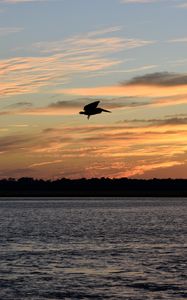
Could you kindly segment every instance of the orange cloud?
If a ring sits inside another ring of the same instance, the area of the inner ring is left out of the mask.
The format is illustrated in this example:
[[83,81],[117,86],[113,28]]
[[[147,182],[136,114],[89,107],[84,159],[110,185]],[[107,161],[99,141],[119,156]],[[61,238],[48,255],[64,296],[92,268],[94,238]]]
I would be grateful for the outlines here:
[[[39,127],[35,134],[22,135],[18,132],[14,135],[5,136],[0,138],[1,165],[1,169],[12,170],[13,166],[22,176],[29,173],[24,173],[27,167],[31,175],[34,170],[36,177],[43,177],[45,178],[63,176],[72,178],[79,177],[100,177],[143,176],[147,173],[156,170],[158,174],[162,174],[162,169],[166,168],[170,168],[182,165],[187,158],[187,144],[185,138],[187,131],[187,124],[186,119],[182,117],[181,119],[177,118],[148,120],[141,123],[134,121],[128,123],[96,125],[92,123],[87,123],[87,126],[73,124],[70,126],[61,124],[55,128],[47,128],[42,131]],[[181,174],[173,174],[179,177]],[[18,128],[19,132],[24,129]]]
[[[129,97],[134,97],[137,101],[139,97],[140,98],[144,98],[148,100],[150,105],[159,106],[169,105],[182,104],[187,102],[187,74],[179,74],[164,72],[159,73],[146,74],[142,76],[132,78],[131,80],[117,85],[107,86],[103,86],[87,88],[79,88],[63,89],[55,91],[60,94],[63,94],[92,97],[126,97],[126,99]],[[125,104],[125,98],[124,101]]]
[[57,93],[72,95],[87,96],[92,96],[96,97],[101,96],[106,96],[121,97],[125,96],[132,97],[153,97],[151,98],[160,97],[177,96],[187,94],[187,83],[186,85],[180,86],[167,87],[165,86],[154,86],[138,85],[118,86],[120,85],[112,86],[106,86],[90,88],[65,89],[59,90],[58,89]]
[[52,161],[48,161],[37,163],[32,164],[28,167],[31,168],[42,167],[48,165],[61,163],[63,161],[61,160],[54,160]]
[[161,169],[163,168],[170,167],[181,165],[183,164],[183,162],[173,161],[168,161],[170,162],[165,162],[149,164],[150,165],[145,164],[140,166],[136,166],[130,170],[129,170],[125,172],[121,172],[117,174],[116,178],[125,177],[133,177],[138,175],[142,175],[148,171],[158,169],[159,169],[161,173]]
[[22,57],[13,59],[3,60],[0,61],[0,73],[1,77],[0,96],[6,96],[20,94],[33,93],[39,91],[43,87],[50,85],[50,86],[54,86],[60,83],[63,84],[70,80],[74,74],[78,74],[84,72],[90,72],[107,68],[120,63],[117,61],[112,61],[108,59],[100,58],[96,58],[90,57],[83,60],[69,60],[63,61],[59,55],[55,55],[53,56],[36,58],[32,57],[24,58]]

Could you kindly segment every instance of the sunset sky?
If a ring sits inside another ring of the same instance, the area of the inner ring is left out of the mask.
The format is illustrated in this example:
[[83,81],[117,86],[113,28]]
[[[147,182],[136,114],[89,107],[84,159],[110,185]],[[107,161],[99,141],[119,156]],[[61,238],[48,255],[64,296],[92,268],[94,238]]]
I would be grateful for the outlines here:
[[[52,179],[61,178],[104,177],[117,178],[121,177],[138,178],[187,178],[187,1],[183,0],[0,0],[0,178],[15,177],[28,177]],[[113,112],[111,114],[105,113],[88,118],[78,113],[87,103],[101,100],[100,106]]]

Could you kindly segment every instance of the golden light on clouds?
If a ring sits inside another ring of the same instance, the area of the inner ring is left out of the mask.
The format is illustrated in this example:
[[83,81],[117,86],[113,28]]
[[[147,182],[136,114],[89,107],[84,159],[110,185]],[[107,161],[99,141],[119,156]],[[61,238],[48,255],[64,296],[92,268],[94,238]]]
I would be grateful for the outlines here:
[[63,84],[69,81],[74,74],[78,74],[84,72],[90,72],[104,69],[110,67],[119,63],[119,61],[112,61],[108,59],[102,58],[87,57],[83,60],[74,60],[70,59],[64,62],[61,56],[57,55],[52,56],[36,58],[32,57],[26,58],[20,58],[4,60],[0,60],[0,75],[2,76],[0,90],[0,97],[21,94],[26,94],[38,92],[42,87],[55,86],[59,84]]
[[151,98],[161,97],[178,96],[182,95],[187,94],[187,83],[186,85],[180,86],[168,86],[170,87],[164,86],[155,86],[137,85],[133,85],[119,86],[121,85],[113,86],[106,86],[90,88],[65,89],[64,89],[57,91],[59,93],[71,95],[84,96],[88,96],[97,97],[101,96],[103,97],[107,96],[120,97],[126,96],[131,97],[153,97]]
[[[121,177],[142,176],[152,170],[161,172],[161,170],[177,166],[183,168],[186,162],[184,158],[187,151],[187,140],[184,138],[187,133],[187,119],[181,119],[181,123],[186,121],[186,124],[181,125],[177,125],[178,119],[167,119],[168,124],[162,124],[163,120],[155,120],[155,125],[153,120],[147,120],[146,124],[142,123],[132,127],[131,123],[127,124],[102,125],[95,125],[91,124],[78,126],[73,130],[74,127],[62,125],[61,128],[48,128],[37,135],[17,137],[13,136],[5,137],[0,139],[1,145],[0,147],[1,157],[12,158],[12,151],[17,157],[17,162],[14,163],[14,170],[13,174],[20,174],[19,162],[24,154],[24,166],[27,170],[27,174],[34,176],[33,172],[37,171],[38,177],[49,178],[52,176],[60,176],[68,173],[68,177],[72,178],[85,177]],[[175,177],[181,175],[174,173]]]

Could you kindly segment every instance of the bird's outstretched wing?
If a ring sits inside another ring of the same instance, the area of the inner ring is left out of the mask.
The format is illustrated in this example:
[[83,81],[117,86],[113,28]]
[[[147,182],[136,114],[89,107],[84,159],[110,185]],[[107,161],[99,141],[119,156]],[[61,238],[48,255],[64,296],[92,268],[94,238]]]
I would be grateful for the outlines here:
[[89,104],[88,103],[85,107],[84,105],[84,110],[86,111],[94,109],[97,107],[100,101],[96,101],[94,102],[93,102]]

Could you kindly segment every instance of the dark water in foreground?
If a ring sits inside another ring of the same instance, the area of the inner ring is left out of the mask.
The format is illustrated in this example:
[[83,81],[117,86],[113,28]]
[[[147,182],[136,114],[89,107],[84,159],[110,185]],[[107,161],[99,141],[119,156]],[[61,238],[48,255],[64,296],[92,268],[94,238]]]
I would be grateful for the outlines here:
[[40,201],[32,200],[27,201],[23,199],[0,201],[0,299],[4,300],[25,299],[111,299],[115,300],[122,299],[134,300],[169,299],[187,299],[187,275],[185,245],[187,241],[185,236],[187,199],[158,199],[135,198],[129,199],[118,198],[109,200],[99,199],[55,200],[51,198]]

